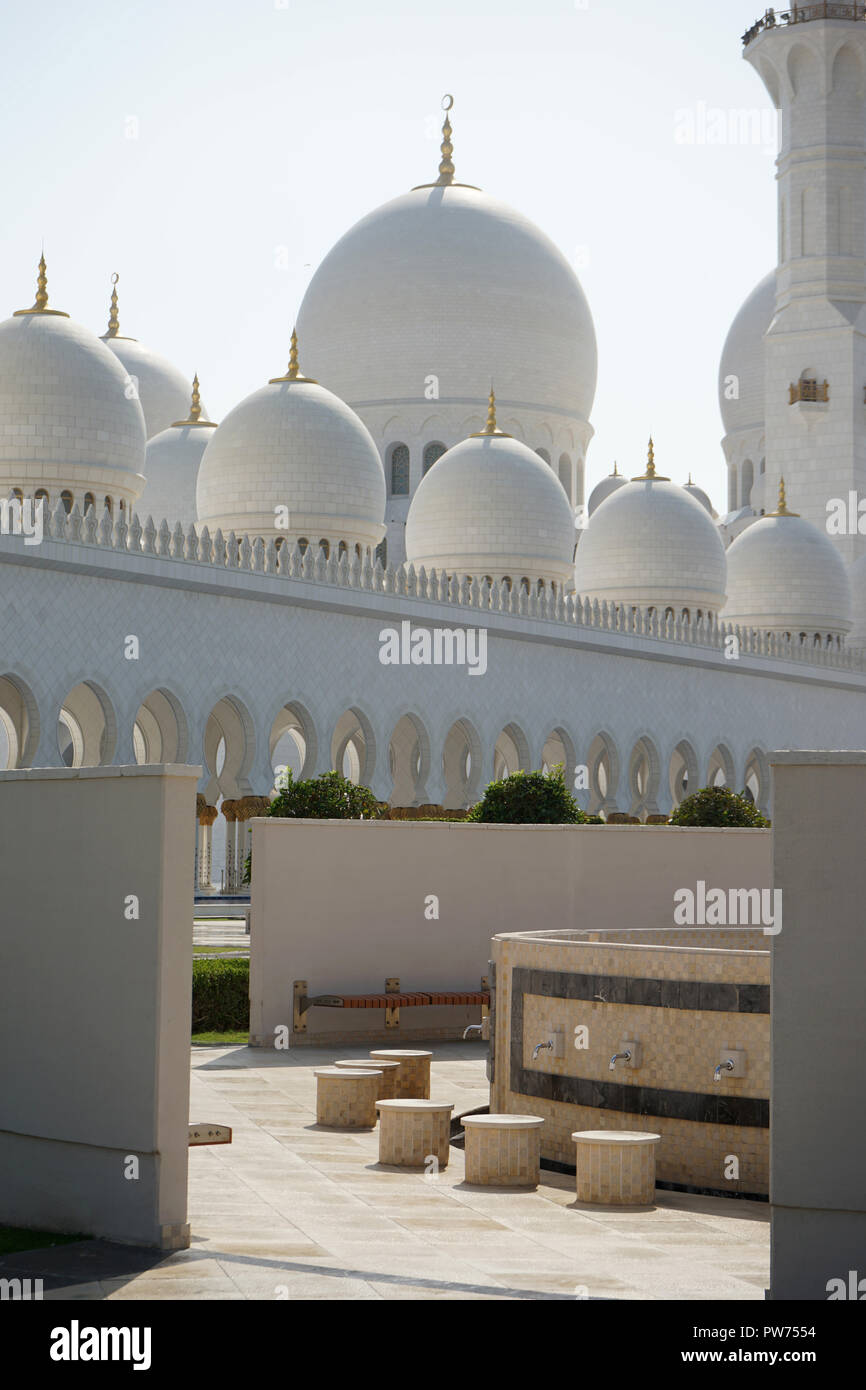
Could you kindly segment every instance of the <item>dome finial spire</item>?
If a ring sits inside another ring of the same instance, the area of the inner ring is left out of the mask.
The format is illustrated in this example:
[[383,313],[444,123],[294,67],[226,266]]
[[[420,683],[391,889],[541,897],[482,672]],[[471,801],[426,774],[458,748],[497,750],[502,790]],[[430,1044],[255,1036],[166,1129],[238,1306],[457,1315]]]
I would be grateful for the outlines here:
[[115,271],[111,277],[112,291],[111,295],[109,320],[106,335],[107,338],[113,338],[118,336],[119,332],[119,328],[117,284],[119,280],[119,274]]
[[450,111],[453,107],[454,97],[450,94],[446,94],[442,100],[442,107],[446,114],[442,129],[441,158],[439,166],[439,177],[437,181],[439,185],[447,186],[453,184],[455,169],[452,159],[453,151],[453,146],[451,142],[452,128],[450,121]]
[[475,433],[469,437],[478,438],[495,436],[499,438],[510,438],[511,436],[499,429],[496,419],[496,409],[495,394],[492,383],[488,399],[488,407],[486,424],[483,430]]
[[269,379],[269,385],[283,382],[298,382],[316,384],[314,380],[306,377],[301,373],[299,363],[297,328],[293,327],[291,338],[290,355],[287,373],[281,377]]
[[614,461],[613,471],[611,476],[615,477],[619,476],[618,471],[617,460]]
[[62,311],[48,308],[47,270],[43,247],[40,257],[37,281],[37,290],[34,304],[28,309],[14,311],[13,316],[23,316],[41,314],[65,317],[70,316]]
[[786,517],[795,517],[800,515],[789,511],[786,500],[786,491],[784,478],[783,475],[780,479],[778,499],[778,505],[776,511],[770,514],[771,516]]
[[646,472],[632,479],[632,481],[670,481],[670,479],[657,474],[655,469],[654,446],[654,442],[652,436],[650,436],[648,446],[648,456]]
[[202,405],[201,407],[199,377],[195,374],[192,385],[190,410],[187,419],[172,422],[172,427],[183,427],[196,426],[216,428],[216,423],[205,419],[201,419]]
[[493,434],[497,432],[497,427],[495,407],[495,395],[492,383],[488,400],[488,409],[487,420],[484,433]]
[[289,369],[289,377],[296,380],[299,375],[298,342],[296,329],[293,327],[291,338]]

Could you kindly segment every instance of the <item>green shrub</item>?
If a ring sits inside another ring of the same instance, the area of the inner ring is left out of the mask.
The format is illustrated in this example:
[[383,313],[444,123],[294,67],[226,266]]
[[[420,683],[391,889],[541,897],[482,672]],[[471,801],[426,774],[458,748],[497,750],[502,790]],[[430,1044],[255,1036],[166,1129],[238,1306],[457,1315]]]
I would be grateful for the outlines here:
[[566,787],[562,767],[558,766],[546,774],[542,771],[518,772],[500,781],[488,784],[481,801],[473,807],[467,818],[471,822],[486,823],[583,824],[587,819]]
[[383,811],[381,805],[369,788],[356,785],[335,770],[306,781],[295,782],[290,770],[266,814],[272,817],[293,818],[349,819],[378,819]]
[[249,959],[199,959],[193,961],[192,992],[192,1033],[242,1031],[249,1029]]
[[681,826],[721,827],[736,828],[767,827],[770,823],[744,794],[737,794],[724,787],[705,787],[685,798],[670,818],[670,824]]

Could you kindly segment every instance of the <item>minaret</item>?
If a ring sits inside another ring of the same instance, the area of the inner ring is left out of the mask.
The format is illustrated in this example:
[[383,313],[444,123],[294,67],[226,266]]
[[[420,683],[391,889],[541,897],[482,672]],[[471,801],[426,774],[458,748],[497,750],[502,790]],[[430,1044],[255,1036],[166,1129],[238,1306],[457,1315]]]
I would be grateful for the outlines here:
[[[752,495],[759,505],[774,496],[783,472],[794,487],[804,517],[826,530],[830,499],[847,499],[852,491],[866,500],[866,233],[866,26],[861,5],[827,3],[802,7],[782,17],[770,10],[744,37],[744,57],[755,67],[780,115],[781,139],[777,167],[778,205],[778,260],[775,316],[765,337],[766,474]],[[866,551],[866,536],[831,536],[846,562]]]

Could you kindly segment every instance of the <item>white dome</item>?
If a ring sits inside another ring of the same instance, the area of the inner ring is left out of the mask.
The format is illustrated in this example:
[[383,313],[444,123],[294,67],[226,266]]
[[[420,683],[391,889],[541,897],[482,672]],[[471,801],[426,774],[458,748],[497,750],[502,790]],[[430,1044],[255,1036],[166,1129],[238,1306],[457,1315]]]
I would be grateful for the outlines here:
[[[719,404],[726,434],[745,429],[763,429],[765,412],[764,377],[764,336],[773,318],[775,310],[776,274],[774,269],[759,282],[742,305],[731,326],[723,349],[719,372]],[[737,399],[727,399],[726,382],[734,376],[739,394]]]
[[715,512],[708,494],[702,489],[689,480],[684,486],[684,490],[702,505],[711,516],[715,518]]
[[144,415],[148,440],[169,427],[173,422],[185,417],[189,405],[191,382],[170,362],[134,339],[105,335],[102,340],[123,365],[129,377],[134,379]]
[[136,504],[141,520],[150,515],[158,526],[163,518],[172,526],[179,520],[187,527],[196,521],[196,485],[201,460],[217,426],[186,424],[171,426],[148,441],[144,468],[146,479],[144,491]]
[[[211,529],[285,538],[289,544],[303,537],[315,544],[321,539],[375,547],[384,536],[385,484],[383,467],[374,442],[363,423],[347,405],[319,384],[308,380],[283,378],[274,380],[245,399],[228,414],[210,440],[202,458],[197,485],[198,521]],[[277,508],[288,508],[288,528],[276,526]]]
[[39,312],[22,312],[0,324],[0,488],[4,497],[12,486],[46,488],[53,509],[57,489],[70,489],[83,511],[83,489],[99,494],[106,490],[121,500],[131,501],[142,491],[145,438],[144,420],[139,402],[125,393],[126,372],[94,333],[60,313],[43,309]]
[[724,621],[746,628],[800,634],[842,635],[851,628],[851,588],[845,565],[826,533],[802,517],[788,513],[768,515],[754,522],[735,539],[727,550],[728,580],[728,600],[722,616]]
[[478,405],[493,384],[501,407],[555,408],[587,421],[595,395],[597,359],[595,333],[587,301],[571,265],[553,243],[524,216],[478,190],[454,184],[415,189],[374,210],[349,230],[327,255],[309,285],[299,313],[298,326],[308,371],[357,408],[383,402],[423,404],[429,377],[438,377],[438,401]]
[[714,524],[704,507],[685,489],[665,479],[646,477],[630,482],[613,493],[596,512],[582,536],[575,565],[576,590],[581,596],[641,608],[688,608],[691,614],[717,612],[725,601],[725,550]]
[[866,554],[864,554],[850,567],[849,574],[852,602],[852,627],[846,641],[846,647],[866,650]]
[[559,583],[571,589],[575,535],[573,512],[562,484],[541,458],[524,444],[504,434],[492,433],[471,437],[446,452],[423,478],[410,505],[406,528],[406,560],[417,567],[500,580],[507,575],[516,584],[523,578]]
[[614,472],[601,480],[596,484],[591,493],[587,505],[587,515],[591,516],[606,498],[628,482],[627,478],[617,472]]

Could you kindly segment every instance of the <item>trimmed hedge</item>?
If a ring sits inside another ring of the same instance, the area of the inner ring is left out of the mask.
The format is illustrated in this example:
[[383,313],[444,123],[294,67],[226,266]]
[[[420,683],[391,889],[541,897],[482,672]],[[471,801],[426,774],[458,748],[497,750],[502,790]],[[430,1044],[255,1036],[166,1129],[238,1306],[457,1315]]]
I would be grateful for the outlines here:
[[704,787],[683,800],[670,818],[670,825],[685,826],[743,828],[768,827],[771,823],[743,793],[738,794],[725,787]]
[[193,961],[192,992],[192,1033],[242,1031],[249,1028],[249,959],[221,959],[198,959]]
[[474,823],[537,824],[583,824],[587,819],[565,785],[563,768],[560,764],[546,774],[542,771],[518,771],[502,780],[488,784],[481,800],[469,812],[467,820]]

